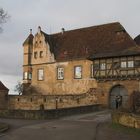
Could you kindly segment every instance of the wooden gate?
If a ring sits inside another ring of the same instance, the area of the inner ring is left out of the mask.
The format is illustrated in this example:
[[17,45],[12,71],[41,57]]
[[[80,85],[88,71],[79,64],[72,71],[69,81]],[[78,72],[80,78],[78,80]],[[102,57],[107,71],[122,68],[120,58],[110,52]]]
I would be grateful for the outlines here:
[[[120,107],[125,108],[129,107],[128,106],[128,96],[127,91],[125,87],[121,85],[115,85],[117,86],[113,86],[110,92],[109,102],[110,106],[111,109],[115,109]],[[118,104],[118,100],[119,98],[119,102]]]

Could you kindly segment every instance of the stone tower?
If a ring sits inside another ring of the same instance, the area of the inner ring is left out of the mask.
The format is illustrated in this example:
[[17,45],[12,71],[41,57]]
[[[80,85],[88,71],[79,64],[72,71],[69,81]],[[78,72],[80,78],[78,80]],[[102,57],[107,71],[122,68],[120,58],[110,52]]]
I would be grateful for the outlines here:
[[23,86],[26,87],[27,87],[31,84],[32,72],[31,60],[32,56],[33,42],[34,35],[33,37],[32,33],[32,29],[30,29],[30,33],[26,40],[24,41],[23,46],[23,53],[24,51],[23,60]]

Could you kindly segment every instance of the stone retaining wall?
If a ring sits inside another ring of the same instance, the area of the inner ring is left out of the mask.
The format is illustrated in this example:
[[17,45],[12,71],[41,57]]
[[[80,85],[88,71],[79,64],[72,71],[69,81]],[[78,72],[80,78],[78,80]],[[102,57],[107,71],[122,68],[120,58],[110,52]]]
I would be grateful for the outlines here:
[[64,116],[69,116],[74,114],[78,114],[92,112],[98,111],[100,109],[100,105],[92,105],[88,106],[85,106],[69,108],[58,109],[48,110],[0,110],[0,117],[3,118],[13,118],[18,119],[16,118],[21,119],[51,119],[58,118]]
[[9,96],[8,103],[8,109],[15,110],[46,110],[62,108],[67,108],[83,106],[94,105],[99,104],[98,99],[96,92],[92,90],[86,93],[78,95],[29,95],[13,96]]
[[120,112],[116,111],[117,112],[112,112],[112,120],[115,124],[116,123],[129,127],[136,128],[140,129],[140,115],[136,115],[131,113]]

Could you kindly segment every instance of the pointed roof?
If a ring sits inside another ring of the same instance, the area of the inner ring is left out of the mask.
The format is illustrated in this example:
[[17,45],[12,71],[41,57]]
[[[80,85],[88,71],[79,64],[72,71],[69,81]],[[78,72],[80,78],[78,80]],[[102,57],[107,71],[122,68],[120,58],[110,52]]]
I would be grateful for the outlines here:
[[33,39],[34,37],[31,32],[30,34],[25,41],[24,40],[23,46],[26,45],[32,45],[33,43]]
[[7,90],[8,91],[9,90],[0,80],[0,90]]

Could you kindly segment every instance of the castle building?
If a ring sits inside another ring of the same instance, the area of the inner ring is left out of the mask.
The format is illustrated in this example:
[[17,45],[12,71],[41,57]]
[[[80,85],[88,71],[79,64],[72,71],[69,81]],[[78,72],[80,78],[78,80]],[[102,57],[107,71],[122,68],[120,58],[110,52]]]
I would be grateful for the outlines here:
[[[48,34],[42,31],[41,27],[38,27],[38,31],[34,36],[31,30],[29,35],[23,44],[24,53],[23,72],[23,77],[24,91],[23,95],[18,97],[18,99],[12,97],[10,100],[12,102],[11,104],[16,101],[16,109],[38,109],[41,107],[48,109],[71,107],[78,106],[84,106],[98,103],[111,108],[117,108],[118,106],[116,103],[117,98],[122,101],[118,104],[124,108],[128,108],[131,106],[130,101],[131,95],[135,90],[140,91],[140,48],[137,44],[130,36],[121,24],[117,22],[113,23],[90,27],[78,29],[67,31],[63,28],[60,33],[52,34]],[[24,100],[30,100],[30,105]]]

